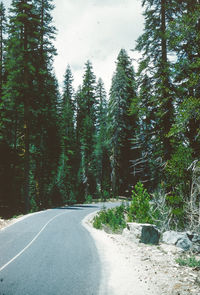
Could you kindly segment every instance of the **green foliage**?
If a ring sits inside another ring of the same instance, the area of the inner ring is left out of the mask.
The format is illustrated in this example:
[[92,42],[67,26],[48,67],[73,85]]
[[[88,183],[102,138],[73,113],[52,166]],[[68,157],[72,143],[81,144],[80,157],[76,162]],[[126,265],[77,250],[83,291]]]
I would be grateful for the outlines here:
[[132,199],[131,203],[129,207],[128,214],[128,221],[132,222],[133,221],[141,223],[153,223],[152,218],[150,214],[151,210],[150,203],[150,196],[145,188],[141,182],[138,182],[135,186],[134,190],[132,192]]
[[174,229],[183,229],[185,225],[185,203],[182,195],[167,195],[166,198],[166,203],[168,210],[170,218],[170,227]]
[[177,258],[176,261],[179,265],[184,266],[186,266],[194,268],[198,267],[199,269],[200,265],[200,260],[197,260],[195,256],[185,257],[184,256]]
[[90,195],[86,196],[85,204],[86,203],[87,204],[91,204],[93,200],[92,196]]
[[190,189],[191,170],[189,172],[188,168],[191,164],[193,160],[192,157],[192,149],[189,147],[185,145],[179,144],[176,149],[171,158],[168,162],[165,168],[165,173],[167,184],[167,185],[174,194],[184,195],[183,196],[189,195]]
[[109,228],[114,232],[116,232],[120,231],[124,228],[126,227],[125,216],[125,206],[126,205],[122,204],[118,207],[106,210],[104,207],[97,215],[96,215],[93,221],[93,226],[97,229],[102,229],[104,225]]
[[102,198],[105,202],[106,201],[109,199],[109,192],[105,190],[103,192]]

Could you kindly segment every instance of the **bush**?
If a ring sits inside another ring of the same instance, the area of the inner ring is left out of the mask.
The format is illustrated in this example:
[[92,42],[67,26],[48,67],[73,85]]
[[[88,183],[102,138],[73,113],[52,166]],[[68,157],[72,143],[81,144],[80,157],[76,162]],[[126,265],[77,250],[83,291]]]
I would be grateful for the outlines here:
[[132,192],[132,200],[128,210],[128,221],[131,222],[133,221],[141,223],[153,223],[153,221],[150,212],[151,214],[150,200],[150,196],[145,188],[141,182],[139,182],[135,185],[135,189]]
[[85,204],[91,204],[93,200],[91,195],[87,195],[89,196],[86,196],[85,200]]
[[119,207],[108,209],[103,208],[95,217],[93,221],[93,226],[97,229],[102,229],[104,225],[108,227],[114,232],[120,231],[124,228],[126,227],[125,214],[125,208],[124,204],[121,204]]
[[103,193],[102,197],[101,197],[103,201],[105,201],[109,199],[109,192],[105,190],[104,189]]

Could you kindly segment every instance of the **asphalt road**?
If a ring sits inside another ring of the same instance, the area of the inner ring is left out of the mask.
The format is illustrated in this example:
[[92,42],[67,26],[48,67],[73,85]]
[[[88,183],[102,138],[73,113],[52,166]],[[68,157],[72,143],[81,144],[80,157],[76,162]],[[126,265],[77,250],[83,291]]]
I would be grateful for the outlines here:
[[[88,232],[81,224],[82,219],[87,215],[101,208],[103,204],[95,205],[83,205],[46,210],[32,215],[0,231],[0,295],[97,295],[101,281],[101,269],[100,260],[93,240]],[[116,204],[106,204],[107,207],[116,206]]]

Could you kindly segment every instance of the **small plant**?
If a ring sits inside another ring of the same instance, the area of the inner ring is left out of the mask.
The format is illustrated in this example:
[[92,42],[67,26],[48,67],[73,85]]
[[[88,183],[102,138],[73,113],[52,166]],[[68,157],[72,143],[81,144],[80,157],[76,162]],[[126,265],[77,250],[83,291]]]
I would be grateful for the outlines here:
[[109,199],[109,192],[105,190],[103,191],[102,200],[105,201]]
[[91,204],[93,200],[91,195],[90,195],[86,196],[85,204],[86,203],[87,204]]
[[200,260],[198,260],[194,257],[196,256],[192,256],[188,257],[180,257],[177,259],[176,260],[177,263],[181,266],[186,266],[194,268],[199,267],[200,267]]
[[134,190],[132,192],[132,200],[128,210],[128,221],[133,222],[131,221],[135,221],[141,223],[153,223],[152,218],[150,214],[151,207],[150,206],[150,196],[145,188],[141,182],[138,182],[135,186]]
[[120,231],[124,228],[126,227],[125,214],[125,208],[124,204],[121,204],[119,207],[108,209],[103,208],[95,217],[93,221],[93,226],[97,229],[102,229],[104,225],[108,227],[114,232]]

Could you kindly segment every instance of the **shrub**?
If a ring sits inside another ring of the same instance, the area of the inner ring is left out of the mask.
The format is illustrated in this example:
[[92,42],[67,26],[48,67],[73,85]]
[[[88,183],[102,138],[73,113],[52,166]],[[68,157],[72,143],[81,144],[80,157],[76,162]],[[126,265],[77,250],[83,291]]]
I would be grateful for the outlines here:
[[85,201],[86,204],[91,204],[93,200],[91,195],[87,195],[89,196],[86,196]]
[[132,200],[128,210],[128,221],[133,222],[131,221],[135,221],[141,223],[153,223],[153,221],[150,212],[151,212],[150,201],[150,196],[145,188],[141,182],[138,182],[135,186],[134,190],[132,192]]
[[107,209],[103,208],[95,217],[93,221],[93,226],[98,229],[102,229],[104,225],[108,227],[114,232],[121,230],[126,227],[125,214],[125,208],[124,204],[121,204],[121,205],[115,208],[105,210]]

